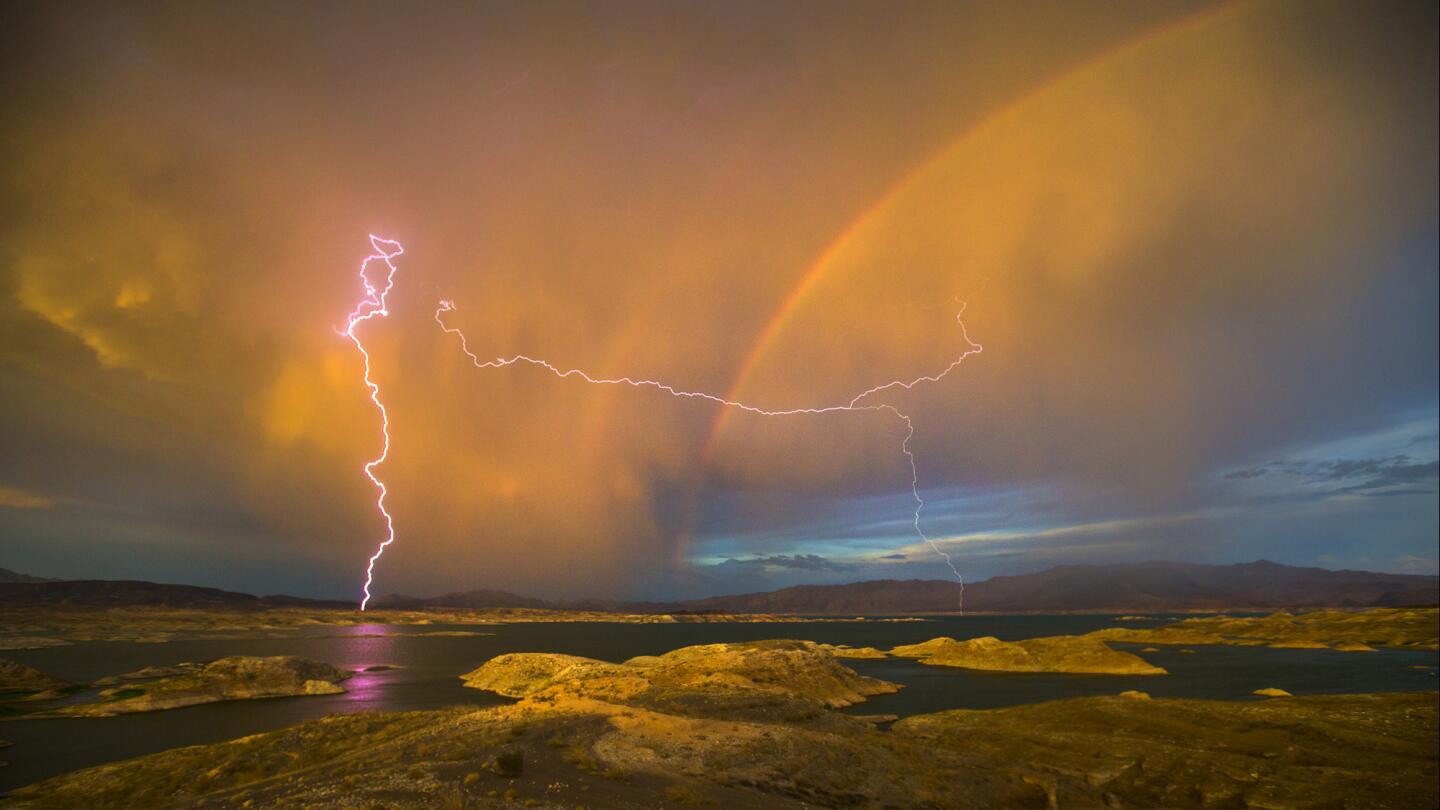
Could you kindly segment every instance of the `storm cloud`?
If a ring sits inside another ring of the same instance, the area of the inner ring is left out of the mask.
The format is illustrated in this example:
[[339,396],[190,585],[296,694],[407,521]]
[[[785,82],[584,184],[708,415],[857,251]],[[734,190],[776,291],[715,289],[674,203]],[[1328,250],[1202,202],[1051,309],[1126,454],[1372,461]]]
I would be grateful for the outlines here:
[[[934,373],[974,340],[985,348],[944,381],[884,396],[911,416],[926,528],[979,573],[1020,570],[1071,558],[1344,560],[1383,531],[1386,565],[1414,569],[1435,558],[1437,76],[1434,5],[1179,1],[1141,4],[724,3],[504,4],[11,4],[6,8],[0,267],[0,565],[37,574],[182,580],[259,591],[348,596],[381,531],[362,469],[381,438],[353,347],[334,332],[361,293],[356,271],[372,231],[405,243],[389,319],[365,327],[392,422],[393,454],[383,468],[400,537],[381,567],[380,589],[426,594],[482,586],[550,596],[675,596],[803,578],[949,574],[915,534],[902,422],[882,412],[763,420],[642,390],[596,389],[525,368],[477,372],[431,319],[441,296],[481,357],[526,353],[602,374],[653,378],[774,408],[836,403],[879,383]],[[1340,520],[1298,500],[1318,486]]]

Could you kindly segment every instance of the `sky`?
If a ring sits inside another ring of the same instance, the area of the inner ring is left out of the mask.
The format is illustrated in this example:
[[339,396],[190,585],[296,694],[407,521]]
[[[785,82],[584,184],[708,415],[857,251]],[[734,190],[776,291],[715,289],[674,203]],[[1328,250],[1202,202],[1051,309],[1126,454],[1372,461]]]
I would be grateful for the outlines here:
[[601,376],[645,377],[774,410],[837,404],[874,385],[936,373],[974,344],[984,347],[939,381],[875,395],[910,416],[922,527],[969,581],[1072,563],[1251,561],[1430,574],[1437,573],[1437,262],[1437,12],[1434,2],[1158,2],[6,3],[0,81],[8,122],[0,133],[0,566],[44,576],[185,582],[262,593],[357,598],[366,562],[385,533],[363,465],[380,451],[380,428],[355,347],[336,332],[364,292],[357,272],[373,233],[404,243],[386,317],[360,328],[390,420],[391,454],[380,468],[398,537],[376,567],[376,593],[425,594],[486,587],[548,597],[680,598],[877,578],[950,578],[944,560],[915,533],[905,424],[886,411],[766,418],[651,390],[591,386],[532,368],[476,369],[432,318],[442,297],[479,358],[525,354]]

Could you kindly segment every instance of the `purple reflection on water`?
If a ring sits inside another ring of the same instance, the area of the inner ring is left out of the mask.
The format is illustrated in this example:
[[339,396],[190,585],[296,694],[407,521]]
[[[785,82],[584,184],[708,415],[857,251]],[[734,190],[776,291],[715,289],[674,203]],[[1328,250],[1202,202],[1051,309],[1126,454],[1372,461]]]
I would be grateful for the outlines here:
[[345,704],[343,712],[385,708],[384,692],[396,668],[397,637],[394,626],[376,624],[362,624],[341,629],[339,634],[347,639],[345,661],[339,665],[356,673],[342,684],[347,693],[339,697]]

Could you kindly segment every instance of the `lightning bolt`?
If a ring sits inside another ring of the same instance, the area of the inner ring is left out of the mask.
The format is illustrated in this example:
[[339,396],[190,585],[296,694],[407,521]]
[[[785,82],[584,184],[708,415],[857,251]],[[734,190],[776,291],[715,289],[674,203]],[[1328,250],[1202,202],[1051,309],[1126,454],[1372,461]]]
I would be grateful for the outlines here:
[[[374,252],[362,261],[358,273],[366,294],[348,316],[345,329],[336,331],[352,341],[364,359],[364,382],[369,391],[370,398],[381,416],[382,449],[378,456],[364,465],[364,472],[378,492],[376,506],[385,523],[386,536],[368,561],[360,609],[364,611],[372,596],[370,592],[375,565],[386,549],[396,539],[393,519],[385,505],[387,490],[385,484],[375,475],[375,468],[387,459],[390,448],[389,422],[388,413],[380,398],[380,386],[371,378],[371,358],[355,329],[374,318],[388,317],[386,298],[393,286],[397,268],[392,260],[403,254],[404,250],[400,243],[371,234],[369,239]],[[387,269],[383,287],[377,288],[368,275],[369,266],[376,261],[382,261]]]
[[476,368],[491,369],[526,364],[544,369],[560,379],[575,378],[592,385],[623,385],[639,388],[652,388],[676,398],[702,400],[764,417],[782,417],[804,415],[821,415],[846,412],[887,412],[904,423],[907,432],[900,445],[911,471],[911,490],[915,503],[912,523],[915,533],[943,559],[959,584],[959,608],[963,610],[965,580],[948,553],[926,534],[921,525],[921,516],[925,503],[920,493],[918,471],[915,456],[909,445],[915,434],[914,422],[910,416],[889,403],[865,404],[865,400],[878,393],[893,389],[910,390],[922,383],[938,383],[970,357],[983,352],[983,346],[971,340],[963,320],[965,306],[963,302],[956,318],[967,348],[941,371],[909,380],[897,379],[865,389],[844,404],[775,410],[760,407],[707,393],[679,389],[660,381],[627,377],[597,378],[580,369],[562,369],[548,361],[520,354],[483,360],[472,351],[463,332],[445,322],[445,315],[457,309],[452,300],[440,300],[433,319],[447,333],[458,336],[462,350]]
[[[447,333],[458,337],[462,351],[477,369],[492,369],[524,364],[542,368],[560,379],[576,378],[591,385],[624,385],[637,388],[652,388],[676,398],[702,400],[764,417],[779,417],[864,412],[887,412],[905,424],[906,434],[900,445],[911,471],[911,490],[915,505],[912,522],[915,533],[943,559],[959,584],[959,608],[963,610],[965,582],[950,555],[922,530],[921,518],[925,503],[920,493],[917,462],[910,445],[916,431],[912,418],[890,403],[867,404],[863,401],[880,392],[898,388],[909,390],[922,383],[939,383],[967,359],[983,351],[983,346],[971,340],[963,320],[965,303],[955,317],[967,348],[941,371],[907,380],[897,379],[868,388],[843,404],[775,410],[764,408],[708,393],[684,390],[660,381],[627,377],[607,378],[595,377],[580,369],[563,369],[545,360],[519,354],[484,361],[470,349],[464,331],[445,323],[444,314],[457,310],[453,300],[440,300],[433,319]],[[364,465],[364,472],[378,492],[376,506],[386,525],[386,536],[368,560],[360,610],[365,610],[371,598],[375,564],[395,539],[394,519],[385,506],[387,488],[374,470],[387,459],[390,447],[388,412],[380,398],[380,388],[371,376],[371,358],[356,330],[362,323],[389,316],[386,299],[393,286],[397,268],[393,260],[405,252],[400,243],[371,234],[369,239],[374,252],[363,260],[358,273],[366,294],[347,317],[345,329],[336,331],[351,340],[364,360],[364,383],[381,418],[382,450],[378,456]],[[382,260],[387,269],[383,287],[376,288],[368,273],[371,263]]]

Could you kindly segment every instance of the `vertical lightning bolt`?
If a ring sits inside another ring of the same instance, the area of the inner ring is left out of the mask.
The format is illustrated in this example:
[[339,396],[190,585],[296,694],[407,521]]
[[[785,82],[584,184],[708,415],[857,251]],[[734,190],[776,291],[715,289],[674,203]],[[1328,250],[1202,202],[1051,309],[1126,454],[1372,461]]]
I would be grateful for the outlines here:
[[915,456],[910,445],[916,431],[911,417],[889,403],[867,404],[863,401],[878,393],[896,388],[910,390],[922,383],[938,383],[970,357],[983,352],[983,347],[970,339],[963,320],[965,304],[955,316],[966,345],[965,350],[941,371],[909,380],[897,379],[864,390],[844,404],[777,410],[768,409],[710,394],[679,389],[659,381],[626,377],[598,378],[578,369],[562,369],[545,360],[520,354],[483,360],[472,351],[463,332],[445,322],[444,315],[457,309],[453,301],[441,299],[433,317],[444,331],[457,336],[462,350],[477,368],[488,369],[524,364],[542,368],[561,379],[575,378],[592,385],[626,385],[638,388],[652,388],[676,398],[703,400],[764,417],[781,417],[803,415],[818,415],[847,412],[887,412],[903,422],[907,431],[900,446],[912,473],[911,490],[915,503],[912,523],[915,533],[943,559],[959,584],[959,606],[963,611],[964,579],[951,558],[921,527],[921,516],[925,503],[920,493],[918,471]]
[[[386,549],[395,539],[393,520],[385,505],[387,490],[385,484],[375,475],[375,468],[387,459],[390,447],[388,412],[381,400],[379,385],[371,378],[371,358],[356,330],[361,325],[376,317],[383,318],[389,315],[385,299],[393,286],[396,267],[393,260],[404,252],[400,243],[370,234],[369,239],[374,252],[362,261],[358,272],[366,295],[348,316],[345,329],[336,331],[352,341],[364,359],[364,382],[369,390],[370,398],[381,416],[382,449],[378,456],[364,465],[364,472],[378,492],[376,506],[385,523],[386,536],[368,561],[360,609],[365,610],[371,598],[370,588],[373,581],[374,566]],[[383,262],[387,269],[383,286],[378,288],[369,276],[369,267],[376,261]]]

